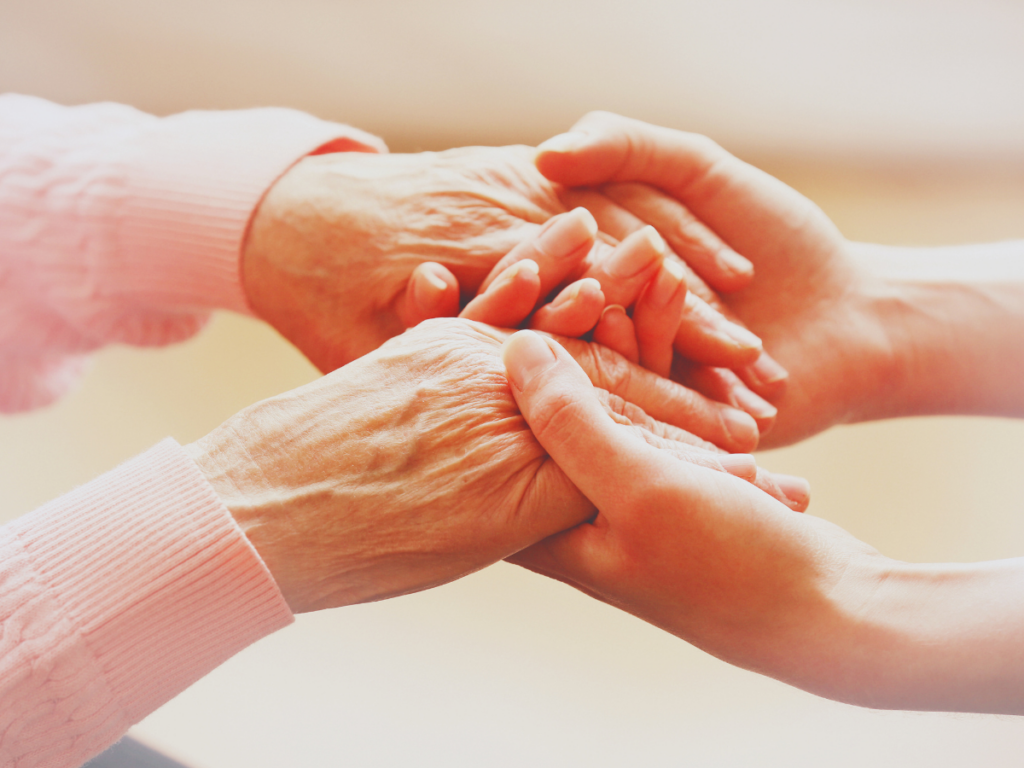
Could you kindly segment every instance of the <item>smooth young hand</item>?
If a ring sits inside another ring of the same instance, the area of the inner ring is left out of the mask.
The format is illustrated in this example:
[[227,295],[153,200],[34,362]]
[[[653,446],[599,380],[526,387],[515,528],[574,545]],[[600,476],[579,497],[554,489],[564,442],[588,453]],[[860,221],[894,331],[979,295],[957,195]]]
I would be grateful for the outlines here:
[[[507,340],[502,354],[515,400],[540,444],[599,511],[593,519],[516,555],[512,561],[567,583],[658,626],[731,663],[840,701],[880,708],[1024,713],[1024,660],[1018,647],[1024,619],[1019,597],[1024,591],[1024,558],[973,564],[908,564],[888,559],[828,521],[791,511],[749,483],[678,459],[602,413],[587,377],[558,344],[525,330]],[[789,477],[782,487],[798,489],[801,481]]]
[[[839,422],[857,420],[867,392],[879,390],[892,372],[889,335],[875,307],[883,299],[881,285],[852,258],[849,244],[819,208],[784,184],[732,156],[706,137],[661,128],[607,113],[591,113],[570,131],[540,146],[536,160],[538,168],[551,180],[573,187],[601,187],[599,200],[594,190],[580,193],[604,230],[621,237],[646,225],[656,226],[673,249],[722,292],[718,298],[704,294],[711,304],[728,309],[760,337],[785,370],[765,356],[739,372],[750,389],[779,407],[780,415],[766,443],[776,445],[792,442]],[[729,400],[733,379],[726,373],[679,363],[674,374],[712,396]],[[731,283],[715,277],[739,262],[735,254],[741,254],[753,267],[753,277],[740,269]]]

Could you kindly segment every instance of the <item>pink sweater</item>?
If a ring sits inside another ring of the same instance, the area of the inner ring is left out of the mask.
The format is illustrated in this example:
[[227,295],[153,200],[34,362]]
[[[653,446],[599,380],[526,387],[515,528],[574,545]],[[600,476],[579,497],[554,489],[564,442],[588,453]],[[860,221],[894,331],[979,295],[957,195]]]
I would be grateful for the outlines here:
[[[159,346],[192,336],[215,308],[249,312],[239,277],[239,256],[248,221],[265,191],[295,160],[315,150],[387,151],[380,140],[356,130],[285,109],[188,113],[160,119],[113,103],[67,108],[29,97],[0,95],[0,411],[11,412],[48,404],[74,386],[91,351],[111,342]],[[127,728],[247,645],[291,622],[292,616],[269,572],[193,462],[173,440],[167,440],[125,465],[0,529],[0,766],[77,766],[118,739]]]

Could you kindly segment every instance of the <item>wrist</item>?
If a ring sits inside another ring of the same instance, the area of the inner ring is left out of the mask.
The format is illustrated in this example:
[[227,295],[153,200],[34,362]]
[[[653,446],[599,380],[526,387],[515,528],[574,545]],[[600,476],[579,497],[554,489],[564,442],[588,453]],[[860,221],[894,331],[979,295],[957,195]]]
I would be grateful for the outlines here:
[[331,371],[368,351],[351,330],[368,319],[356,312],[362,305],[354,295],[360,278],[372,274],[378,265],[375,248],[378,239],[387,236],[387,229],[373,216],[375,200],[367,182],[359,177],[360,168],[372,175],[376,157],[354,152],[304,157],[271,186],[254,212],[242,253],[241,276],[243,288],[254,313],[302,351],[321,371]]
[[850,296],[846,327],[856,329],[849,339],[837,340],[838,345],[848,345],[852,351],[846,358],[851,364],[839,377],[854,384],[848,388],[847,409],[841,423],[857,423],[902,415],[912,397],[907,391],[914,378],[913,369],[920,341],[911,331],[912,322],[913,286],[903,282],[889,279],[877,266],[888,250],[885,246],[850,242],[849,254],[859,277]]
[[[875,419],[891,397],[893,390],[905,377],[899,345],[905,338],[895,332],[903,300],[898,286],[889,284],[865,265],[862,258],[864,244],[845,242],[831,261],[838,264],[837,276],[822,282],[830,285],[811,306],[800,337],[771,340],[783,343],[783,365],[791,358],[808,369],[795,375],[793,399],[799,410],[814,414],[809,432],[798,437],[804,437],[837,424],[849,424]],[[780,423],[784,417],[785,405],[780,405]]]
[[857,263],[868,277],[864,306],[877,325],[885,331],[888,363],[878,367],[885,373],[866,399],[859,420],[934,414],[1024,415],[1024,404],[1017,381],[1024,372],[1024,242],[945,248],[904,248],[859,244],[853,249]]
[[267,447],[274,445],[274,435],[264,434],[258,420],[248,420],[243,430],[235,422],[248,411],[243,412],[204,437],[183,448],[196,465],[269,571],[293,613],[304,611],[304,604],[292,571],[292,565],[288,553],[286,537],[282,536],[280,524],[287,515],[289,489],[280,485],[272,452]]
[[1021,714],[1024,710],[1024,665],[1018,648],[1021,626],[1018,596],[1024,588],[1024,567],[1019,559],[971,564],[913,564],[887,561],[861,582],[860,598],[845,602],[844,675],[832,698],[864,706],[893,709]]

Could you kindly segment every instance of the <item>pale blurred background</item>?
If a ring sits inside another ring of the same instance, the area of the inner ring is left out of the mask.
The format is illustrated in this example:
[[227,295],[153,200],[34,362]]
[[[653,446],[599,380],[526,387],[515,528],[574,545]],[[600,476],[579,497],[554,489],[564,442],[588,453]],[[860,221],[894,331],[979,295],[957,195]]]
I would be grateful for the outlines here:
[[[539,140],[565,129],[586,110],[601,108],[707,134],[812,196],[853,238],[907,244],[943,244],[1024,237],[1024,4],[1010,0],[774,0],[582,2],[436,0],[432,3],[239,0],[0,0],[0,89],[36,94],[68,104],[112,99],[163,115],[183,109],[287,105],[374,131],[398,151]],[[252,647],[143,722],[133,733],[198,768],[267,768],[279,766],[1020,766],[1024,760],[1024,721],[1019,718],[878,712],[835,704],[726,665],[647,625],[563,587],[503,564],[448,587],[397,600],[300,618],[296,625]],[[889,555],[915,561],[988,559],[1024,554],[1024,423],[990,419],[922,419],[837,429],[801,446],[761,455],[769,468],[809,476],[814,487],[812,512],[837,522]],[[250,402],[311,380],[315,371],[274,333],[252,321],[222,315],[195,341],[164,351],[103,351],[81,390],[51,410],[0,420],[0,519],[11,519],[169,435],[190,442]]]

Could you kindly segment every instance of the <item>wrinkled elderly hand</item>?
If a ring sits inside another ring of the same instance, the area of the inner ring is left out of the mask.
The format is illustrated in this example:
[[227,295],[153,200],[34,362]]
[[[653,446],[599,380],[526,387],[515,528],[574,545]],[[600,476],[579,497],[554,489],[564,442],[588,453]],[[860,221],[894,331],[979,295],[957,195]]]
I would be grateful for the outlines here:
[[[820,209],[788,186],[735,158],[705,137],[657,127],[607,113],[594,113],[583,118],[572,131],[539,148],[538,167],[550,179],[568,185],[602,185],[600,199],[575,200],[587,203],[603,229],[621,236],[649,224],[658,228],[672,247],[723,293],[708,300],[729,310],[763,339],[767,350],[790,372],[789,382],[767,356],[740,372],[748,387],[779,405],[779,418],[766,443],[773,445],[788,443],[842,421],[856,420],[865,394],[882,388],[891,363],[886,354],[890,340],[872,308],[883,292],[851,256],[850,245]],[[674,375],[728,403],[732,379],[721,372],[681,365]],[[733,264],[743,266],[736,253],[753,263],[754,279],[715,280]]]
[[[466,320],[442,319],[423,323],[367,355],[306,386],[246,409],[188,449],[268,566],[294,611],[305,611],[385,598],[430,587],[462,576],[588,518],[594,509],[546,456],[523,421],[510,394],[499,355],[506,332]],[[716,406],[680,386],[625,363],[612,352],[577,342],[577,352],[593,381],[610,389],[603,400],[619,421],[642,425],[654,438],[671,442],[706,466],[752,476],[754,464],[750,456],[729,460],[702,449],[703,441],[645,415],[642,408],[712,436],[723,428]]]
[[[526,147],[456,149],[445,152],[393,155],[346,153],[306,157],[272,187],[255,214],[242,258],[243,283],[253,309],[305,353],[323,371],[331,370],[379,346],[383,341],[427,318],[453,316],[460,310],[460,292],[467,301],[508,265],[507,253],[541,229],[541,225],[565,209],[558,197],[559,188],[542,177],[533,165],[533,150]],[[542,266],[542,297],[585,273],[599,279],[612,303],[622,303],[646,284],[662,263],[662,251],[636,240],[631,248],[613,248],[614,239],[591,230],[582,241],[547,243],[535,254]],[[712,312],[693,338],[692,350],[703,360],[727,366],[747,361],[760,350],[760,341],[748,333],[737,337],[734,326]]]
[[425,317],[452,316],[458,312],[458,287],[447,272],[415,273],[424,262],[438,262],[453,274],[468,295],[475,292],[497,261],[554,214],[565,211],[553,188],[533,166],[533,150],[525,147],[457,149],[439,153],[393,154],[338,153],[306,157],[274,184],[255,214],[242,259],[243,283],[253,309],[326,372],[370,351]]

